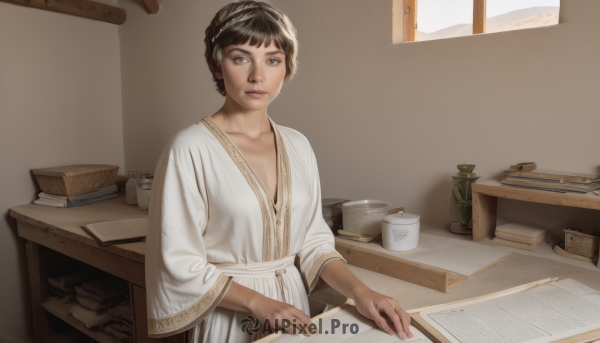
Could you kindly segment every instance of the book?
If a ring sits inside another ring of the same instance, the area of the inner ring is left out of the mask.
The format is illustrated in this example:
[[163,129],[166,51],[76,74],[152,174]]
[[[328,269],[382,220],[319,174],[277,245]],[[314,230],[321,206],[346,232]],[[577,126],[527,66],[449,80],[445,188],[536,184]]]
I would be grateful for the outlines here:
[[474,298],[407,311],[413,320],[412,323],[436,343],[469,343],[492,342],[537,343],[564,342],[589,342],[600,336],[600,292],[571,279],[551,278],[513,288],[503,291]]
[[104,200],[110,199],[118,197],[118,193],[109,193],[107,194],[101,195],[68,202],[63,200],[59,200],[40,197],[40,199],[34,201],[34,204],[49,206],[63,208],[67,207],[71,207],[83,205],[99,201]]
[[107,194],[116,193],[118,189],[117,189],[116,185],[111,185],[102,187],[91,192],[86,193],[77,195],[63,196],[55,195],[42,192],[39,193],[39,197],[48,200],[71,202],[84,199]]
[[133,219],[105,222],[95,223],[84,225],[83,228],[101,245],[105,245],[139,241],[143,240],[146,236],[147,232],[147,218],[139,218],[137,219]]
[[550,180],[554,181],[575,183],[584,184],[595,183],[600,182],[600,175],[588,174],[576,173],[564,172],[560,172],[545,170],[536,170],[530,171],[507,171],[507,175],[513,177],[519,177],[531,179]]
[[562,192],[571,192],[586,193],[600,188],[600,182],[590,183],[580,183],[565,181],[562,182],[555,180],[532,179],[528,178],[512,176],[507,177],[502,179],[500,184],[505,185],[514,186],[524,188]]

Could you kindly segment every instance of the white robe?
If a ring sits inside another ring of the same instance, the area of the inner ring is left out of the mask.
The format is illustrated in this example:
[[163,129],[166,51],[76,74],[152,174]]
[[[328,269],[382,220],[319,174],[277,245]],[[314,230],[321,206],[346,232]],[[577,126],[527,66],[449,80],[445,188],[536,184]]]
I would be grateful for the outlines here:
[[[150,337],[164,337],[190,329],[191,342],[249,342],[258,338],[260,334],[249,335],[241,331],[242,321],[248,314],[217,307],[232,280],[274,299],[292,304],[309,315],[307,295],[316,286],[323,264],[335,258],[343,259],[335,249],[332,232],[322,217],[319,177],[315,155],[307,139],[299,131],[277,125],[268,117],[275,136],[277,155],[277,200],[275,205],[268,190],[230,138],[209,116],[202,121],[179,132],[170,142],[161,155],[156,169],[149,209],[149,225],[146,243],[146,280],[148,327]],[[299,270],[294,266],[294,257],[298,260]]]

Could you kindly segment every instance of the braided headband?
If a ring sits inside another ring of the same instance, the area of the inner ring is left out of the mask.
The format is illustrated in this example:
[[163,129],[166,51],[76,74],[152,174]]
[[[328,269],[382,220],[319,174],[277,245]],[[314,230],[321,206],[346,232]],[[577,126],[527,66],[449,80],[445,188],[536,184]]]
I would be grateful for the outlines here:
[[[240,21],[243,17],[244,16],[240,14],[240,15],[233,18],[226,22],[221,28],[217,34],[212,37],[211,42],[213,44],[215,40],[221,33],[224,30],[234,22],[236,22]],[[255,5],[250,5],[239,10],[231,14],[230,16],[237,14],[240,12],[245,11],[250,9],[259,8],[269,11],[277,15],[279,15],[279,13],[275,10],[271,8],[267,7],[263,7],[257,4]]]

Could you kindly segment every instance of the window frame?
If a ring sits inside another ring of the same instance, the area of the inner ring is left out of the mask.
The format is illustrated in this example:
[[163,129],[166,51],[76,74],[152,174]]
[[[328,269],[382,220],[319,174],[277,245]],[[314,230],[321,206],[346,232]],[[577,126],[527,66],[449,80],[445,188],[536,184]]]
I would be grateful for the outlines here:
[[[393,37],[393,43],[408,42],[413,42],[417,41],[417,33],[418,25],[417,21],[418,5],[418,0],[393,0],[393,14],[394,18]],[[477,34],[486,33],[487,7],[487,0],[473,0],[473,35]]]

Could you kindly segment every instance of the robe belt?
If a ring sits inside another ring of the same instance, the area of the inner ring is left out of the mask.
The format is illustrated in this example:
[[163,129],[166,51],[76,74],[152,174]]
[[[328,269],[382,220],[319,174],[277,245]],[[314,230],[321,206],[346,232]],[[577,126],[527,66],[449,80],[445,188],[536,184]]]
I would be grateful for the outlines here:
[[295,256],[289,256],[281,259],[271,261],[243,264],[225,264],[213,263],[214,266],[227,276],[236,277],[249,277],[253,278],[264,277],[276,277],[280,286],[283,302],[286,302],[284,290],[285,288],[285,280],[283,276],[288,268],[294,267]]

